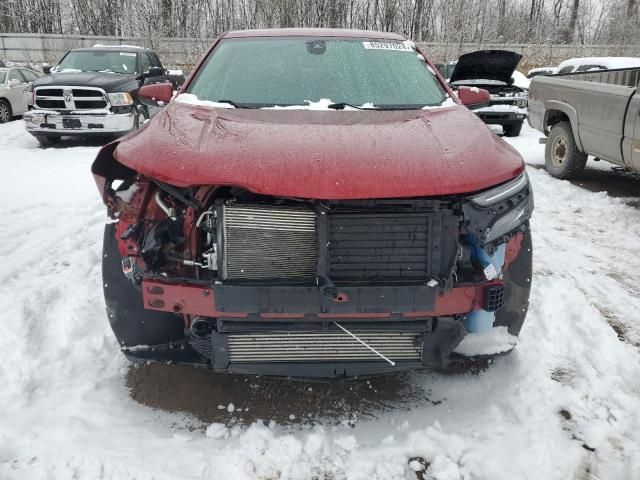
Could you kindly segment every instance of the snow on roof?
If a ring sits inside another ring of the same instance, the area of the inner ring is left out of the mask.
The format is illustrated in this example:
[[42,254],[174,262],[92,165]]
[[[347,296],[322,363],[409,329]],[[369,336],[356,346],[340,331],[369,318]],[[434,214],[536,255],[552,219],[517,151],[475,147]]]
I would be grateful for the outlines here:
[[545,72],[551,73],[555,72],[556,68],[557,67],[552,66],[548,66],[546,67],[540,67],[531,69],[527,72],[527,76],[531,75],[531,74],[540,72],[547,73]]
[[106,48],[104,47],[113,48],[129,48],[140,49],[144,49],[144,47],[133,45],[121,44],[123,45],[110,45],[98,44],[94,44],[92,48]]
[[584,65],[595,65],[603,67],[607,69],[616,69],[640,67],[640,57],[579,57],[569,59],[562,62],[558,65],[558,71],[569,66],[578,67]]

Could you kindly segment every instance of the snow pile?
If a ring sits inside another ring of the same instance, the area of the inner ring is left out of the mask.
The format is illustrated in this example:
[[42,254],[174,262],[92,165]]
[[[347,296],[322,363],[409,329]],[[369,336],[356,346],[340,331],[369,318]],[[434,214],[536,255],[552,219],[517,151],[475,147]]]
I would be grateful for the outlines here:
[[[296,403],[282,400],[285,413],[295,416],[288,424],[277,424],[267,417],[248,425],[202,424],[185,414],[153,410],[131,400],[126,383],[128,365],[119,351],[106,320],[100,273],[102,231],[106,216],[89,169],[97,147],[42,149],[25,131],[21,121],[0,125],[0,148],[3,170],[0,180],[0,307],[4,328],[0,340],[0,479],[169,479],[192,478],[259,479],[308,479],[313,478],[403,480],[416,478],[415,470],[427,469],[425,478],[441,480],[587,479],[633,479],[640,470],[640,354],[639,350],[640,274],[640,211],[602,193],[593,193],[553,178],[537,167],[542,162],[544,147],[536,142],[539,135],[525,126],[522,136],[510,140],[534,167],[528,168],[537,203],[534,218],[534,277],[530,311],[516,349],[480,374],[446,375],[434,372],[417,372],[397,380],[419,394],[413,399],[382,400],[354,423],[342,423],[317,411],[314,422],[294,409]],[[232,418],[241,410],[225,403],[219,412]],[[313,385],[313,392],[332,391],[323,384]],[[242,398],[233,405],[247,407]]]
[[506,352],[513,349],[517,343],[517,337],[509,334],[506,327],[494,327],[490,332],[484,333],[475,333],[469,334],[463,338],[462,342],[456,347],[455,352],[468,357],[483,355],[487,355]]

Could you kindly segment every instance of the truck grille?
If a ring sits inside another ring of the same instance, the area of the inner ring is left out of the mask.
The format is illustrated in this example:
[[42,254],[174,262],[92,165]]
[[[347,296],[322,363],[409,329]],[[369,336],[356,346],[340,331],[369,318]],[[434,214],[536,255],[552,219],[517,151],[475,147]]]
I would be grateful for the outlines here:
[[381,214],[369,213],[365,214],[345,213],[329,215],[329,253],[330,277],[335,280],[399,280],[424,279],[428,277],[430,270],[430,257],[432,233],[432,217],[427,213]]
[[281,207],[254,205],[232,204],[223,207],[224,248],[224,279],[312,279],[316,276],[318,254],[316,216],[313,210],[303,208]]
[[59,87],[41,87],[35,89],[34,107],[43,109],[66,110],[74,111],[81,110],[107,109],[108,105],[106,95],[102,89],[95,88]]
[[[344,332],[312,331],[310,332],[278,332],[228,334],[229,361],[233,363],[295,362],[332,361],[385,361]],[[421,338],[422,332],[414,331],[394,331],[352,330],[359,338],[388,358],[394,361],[419,361],[421,357],[422,342]]]

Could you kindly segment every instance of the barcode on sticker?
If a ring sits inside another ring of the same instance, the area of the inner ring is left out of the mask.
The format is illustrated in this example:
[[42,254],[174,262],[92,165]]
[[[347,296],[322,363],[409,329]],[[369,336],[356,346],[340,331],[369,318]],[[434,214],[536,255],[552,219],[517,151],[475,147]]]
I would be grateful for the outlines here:
[[409,46],[403,43],[395,42],[374,42],[372,41],[366,42],[366,40],[363,44],[365,49],[382,50],[388,50],[404,52],[413,52],[413,49]]

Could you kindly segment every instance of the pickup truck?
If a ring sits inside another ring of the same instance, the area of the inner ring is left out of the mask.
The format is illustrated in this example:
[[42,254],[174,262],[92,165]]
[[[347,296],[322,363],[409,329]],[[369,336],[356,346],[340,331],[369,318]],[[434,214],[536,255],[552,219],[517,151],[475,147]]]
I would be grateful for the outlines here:
[[43,146],[59,143],[63,136],[98,136],[112,139],[136,129],[158,110],[157,106],[148,106],[140,103],[137,92],[142,85],[172,82],[157,56],[152,50],[131,46],[99,46],[70,50],[54,68],[44,67],[46,75],[33,83],[31,109],[24,117],[26,128]]
[[459,355],[502,353],[513,349],[527,312],[531,278],[531,236],[529,224],[534,198],[519,152],[493,133],[466,106],[489,101],[487,90],[461,86],[455,95],[418,48],[401,35],[384,32],[324,29],[278,29],[228,32],[216,40],[175,98],[169,84],[142,86],[139,97],[167,102],[167,107],[137,131],[102,148],[91,168],[110,219],[104,230],[103,285],[109,321],[123,353],[131,360],[183,362],[206,365],[218,372],[292,376],[356,376],[445,366]]
[[614,164],[632,172],[640,172],[640,67],[615,70],[608,70],[536,77],[532,81],[529,98],[529,124],[546,136],[545,161],[548,172],[558,178],[567,179],[579,176],[584,169],[589,155]]

